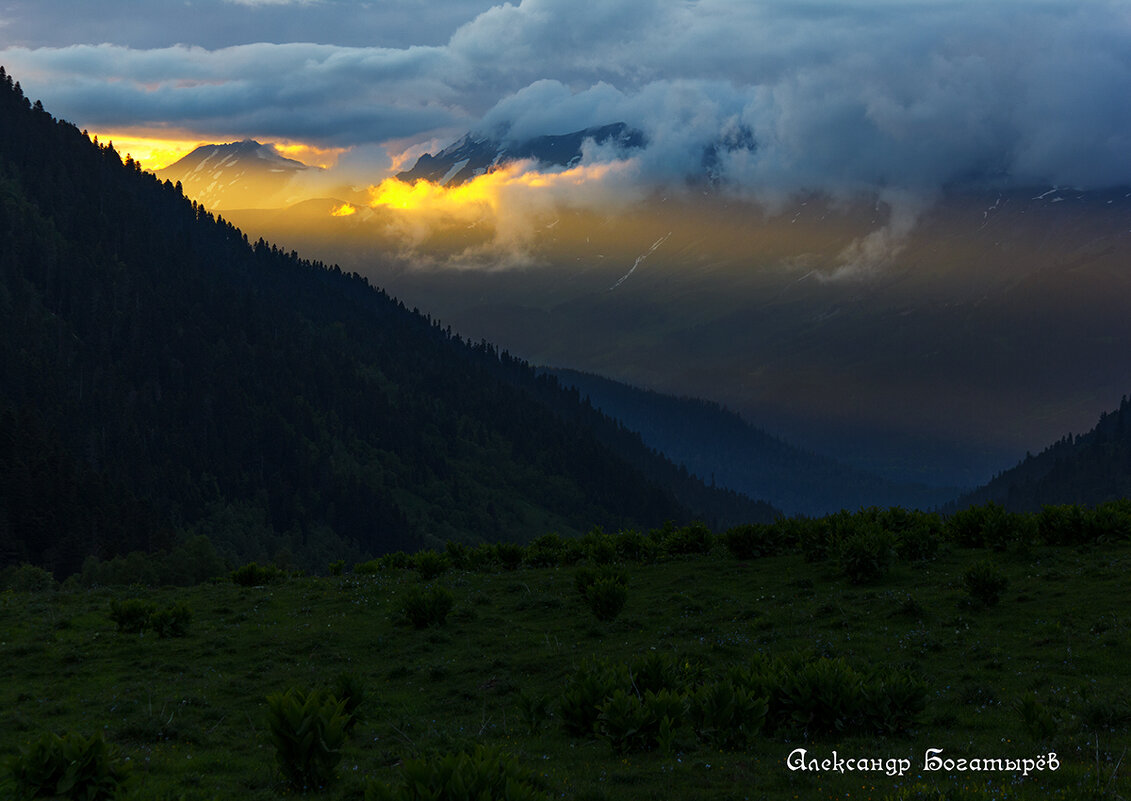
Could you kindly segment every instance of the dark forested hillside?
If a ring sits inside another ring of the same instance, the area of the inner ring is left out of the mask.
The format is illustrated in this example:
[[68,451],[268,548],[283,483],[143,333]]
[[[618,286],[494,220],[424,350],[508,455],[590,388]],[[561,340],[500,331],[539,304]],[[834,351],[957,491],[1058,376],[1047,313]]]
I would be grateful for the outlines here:
[[710,483],[756,497],[768,499],[788,514],[817,515],[875,505],[915,507],[930,510],[953,498],[958,490],[911,484],[896,484],[828,458],[797,448],[747,423],[741,416],[712,402],[690,398],[680,398],[640,389],[592,374],[566,369],[540,368],[566,385],[574,387],[595,406],[641,435],[644,442]]
[[333,556],[413,548],[447,539],[521,539],[550,530],[577,531],[593,526],[648,526],[700,516],[712,523],[769,517],[772,509],[732,494],[714,493],[647,450],[638,439],[488,343],[469,344],[353,275],[249,239],[238,230],[185,197],[179,186],[159,180],[26,99],[9,76],[0,75],[0,560],[35,560],[64,575],[77,569],[86,556],[165,547],[186,533],[204,533],[233,558],[267,557],[282,549],[311,564]]
[[963,506],[974,503],[997,502],[1012,511],[1036,511],[1045,505],[1076,504],[1094,506],[1110,501],[1131,497],[1131,402],[1126,396],[1114,412],[1104,414],[1092,430],[1082,435],[1068,435],[1036,455],[1029,455],[1015,467],[1000,474],[985,486],[958,501],[956,505]]

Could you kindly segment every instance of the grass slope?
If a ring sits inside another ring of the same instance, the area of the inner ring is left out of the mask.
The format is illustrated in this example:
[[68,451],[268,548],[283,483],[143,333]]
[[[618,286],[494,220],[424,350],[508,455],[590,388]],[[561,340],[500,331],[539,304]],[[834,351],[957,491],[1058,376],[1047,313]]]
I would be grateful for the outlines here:
[[[362,798],[367,777],[396,782],[403,760],[486,744],[500,747],[544,779],[556,799],[805,799],[1126,797],[1128,765],[1116,766],[1129,744],[1131,658],[1125,602],[1131,545],[1079,548],[1041,546],[999,554],[947,545],[930,563],[898,563],[881,584],[851,585],[831,563],[813,564],[794,554],[739,562],[723,549],[651,564],[627,564],[629,601],[616,621],[598,622],[578,597],[572,566],[491,572],[448,571],[435,580],[452,590],[456,604],[444,625],[418,631],[403,624],[399,602],[420,577],[415,571],[390,569],[373,575],[291,578],[261,587],[240,587],[226,580],[190,588],[7,592],[0,596],[0,753],[12,754],[42,731],[102,732],[134,769],[133,797],[152,799],[276,798],[286,793],[267,732],[265,696],[291,687],[327,686],[343,670],[359,674],[368,689],[360,720],[345,747],[337,782],[316,798]],[[593,657],[627,662],[655,649],[693,670],[720,671],[762,653],[842,657],[861,670],[878,665],[911,672],[928,684],[927,707],[911,731],[899,736],[759,735],[739,753],[686,743],[671,752],[615,754],[607,741],[567,737],[560,724],[556,701],[571,674]],[[179,601],[191,607],[194,618],[186,638],[118,633],[108,614],[112,599],[144,597],[162,608]],[[1033,758],[1055,750],[1061,769],[1037,774],[921,771],[926,748],[942,748],[947,757]],[[912,759],[908,775],[789,771],[784,760],[798,746],[813,754]],[[989,554],[1011,582],[998,606],[971,606],[963,586],[963,569]],[[1017,705],[1028,697],[1043,705],[1056,723],[1050,735],[1027,727]],[[927,795],[924,786],[952,794]]]

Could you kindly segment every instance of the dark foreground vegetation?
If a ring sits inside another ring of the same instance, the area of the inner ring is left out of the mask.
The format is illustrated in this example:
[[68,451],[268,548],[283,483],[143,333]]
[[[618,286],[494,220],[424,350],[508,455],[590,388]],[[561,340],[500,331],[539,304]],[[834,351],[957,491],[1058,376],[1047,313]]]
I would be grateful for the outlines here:
[[7,759],[3,790],[10,795],[158,799],[269,798],[302,793],[332,799],[769,799],[790,798],[957,799],[1124,798],[1131,716],[1131,661],[1126,604],[1131,548],[1131,502],[1098,508],[1050,507],[1034,515],[1014,515],[991,504],[943,517],[889,508],[739,527],[717,534],[701,525],[538,539],[524,547],[507,543],[394,554],[348,567],[338,560],[319,578],[271,564],[248,564],[187,587],[160,586],[172,556],[95,561],[62,585],[34,566],[7,569],[0,611],[0,746]]

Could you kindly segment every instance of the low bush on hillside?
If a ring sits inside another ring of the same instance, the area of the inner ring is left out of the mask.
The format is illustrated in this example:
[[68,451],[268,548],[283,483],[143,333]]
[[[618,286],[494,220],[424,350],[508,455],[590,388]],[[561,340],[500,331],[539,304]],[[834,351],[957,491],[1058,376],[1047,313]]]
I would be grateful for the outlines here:
[[52,589],[56,586],[54,577],[49,571],[34,565],[24,563],[17,566],[10,566],[0,571],[0,588],[17,592],[40,592]]
[[448,589],[439,585],[427,587],[416,585],[409,585],[405,589],[401,604],[401,610],[404,617],[413,628],[420,629],[443,624],[454,605],[454,597]]
[[887,531],[873,524],[847,536],[840,542],[838,553],[839,566],[843,574],[854,584],[866,584],[878,582],[888,573],[895,544],[894,537]]
[[419,574],[421,579],[425,581],[431,581],[445,572],[449,566],[449,562],[445,555],[429,550],[424,550],[413,555],[412,559],[413,567]]
[[1008,584],[1008,577],[989,560],[979,560],[967,568],[963,574],[964,585],[971,599],[980,606],[989,607],[998,604]]
[[128,633],[140,633],[150,625],[151,618],[156,610],[155,605],[142,599],[130,598],[119,601],[115,599],[111,599],[109,617],[116,624],[119,632]]
[[160,638],[179,637],[186,636],[193,617],[191,609],[184,602],[178,602],[166,608],[154,611],[150,617],[149,624]]
[[661,658],[629,664],[587,663],[570,677],[559,699],[558,710],[564,729],[573,736],[605,738],[617,753],[668,747],[677,735],[684,722],[694,731],[693,739],[713,748],[732,750],[744,748],[750,738],[765,729],[787,735],[890,734],[908,730],[926,709],[926,685],[908,674],[892,671],[858,671],[842,659],[816,658],[796,654],[783,659],[760,657],[745,665],[734,665],[715,677],[676,667],[674,662]]
[[283,580],[286,574],[276,566],[272,565],[260,566],[254,561],[234,570],[231,574],[232,582],[240,586],[247,587],[262,586]]
[[611,621],[618,617],[627,602],[628,592],[626,585],[614,579],[598,578],[585,592],[584,598],[590,610],[597,619],[603,621]]

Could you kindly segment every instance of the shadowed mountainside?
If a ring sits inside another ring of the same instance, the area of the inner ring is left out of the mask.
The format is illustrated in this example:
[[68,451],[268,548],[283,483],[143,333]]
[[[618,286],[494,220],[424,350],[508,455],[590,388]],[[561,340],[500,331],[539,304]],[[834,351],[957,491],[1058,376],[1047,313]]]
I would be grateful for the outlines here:
[[486,341],[468,342],[353,275],[255,241],[182,194],[28,101],[9,76],[0,77],[0,373],[0,518],[5,563],[32,559],[65,576],[91,554],[104,558],[130,550],[169,547],[182,533],[204,533],[231,558],[268,558],[282,550],[306,564],[445,541],[520,540],[555,529],[570,534],[597,525],[646,527],[700,516],[712,525],[773,517],[770,506],[709,489],[644,447],[638,438]]

